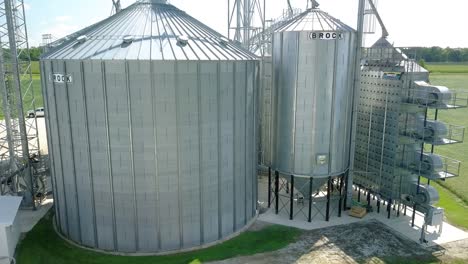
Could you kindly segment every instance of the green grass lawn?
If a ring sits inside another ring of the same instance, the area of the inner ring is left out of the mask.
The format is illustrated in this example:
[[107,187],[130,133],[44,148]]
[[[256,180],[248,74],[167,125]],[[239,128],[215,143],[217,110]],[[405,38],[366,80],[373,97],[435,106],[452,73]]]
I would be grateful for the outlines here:
[[[40,75],[34,73],[32,81],[32,86],[34,94],[35,102],[34,100],[35,106],[36,108],[44,106],[42,93],[41,86]],[[22,90],[23,94],[23,108],[25,113],[28,111],[33,109],[32,93],[30,92],[26,93],[26,89],[24,86]],[[4,119],[3,109],[0,101],[0,120]]]
[[428,70],[432,73],[468,73],[468,63],[462,63],[456,64],[450,63],[452,64],[439,63],[441,64],[427,64],[426,66]]
[[40,74],[40,66],[39,61],[32,61],[31,64],[31,70],[33,74],[38,75]]
[[[465,135],[465,143],[445,146],[439,146],[435,148],[435,153],[458,160],[462,162],[461,169],[461,173],[459,177],[447,180],[446,182],[441,182],[441,184],[459,196],[468,204],[468,135]],[[466,74],[431,74],[431,83],[438,85],[443,85],[459,92],[468,92],[468,73]],[[468,107],[455,110],[440,110],[438,119],[443,122],[450,124],[463,126],[467,128],[464,134],[468,134]],[[460,94],[457,96],[462,96],[466,98],[468,94],[464,95]],[[468,217],[466,221],[468,223]]]
[[457,196],[455,195],[447,189],[440,185],[441,184],[435,183],[437,184],[431,184],[438,190],[440,197],[440,202],[436,205],[445,209],[447,218],[450,223],[466,230],[468,230],[468,205]]
[[[451,223],[463,228],[468,229],[468,137],[464,137],[466,142],[459,144],[444,146],[437,146],[435,149],[436,154],[438,154],[461,161],[461,169],[459,177],[449,179],[445,181],[441,181],[433,185],[438,189],[440,196],[440,201],[438,205],[446,209],[446,216]],[[428,65],[428,69],[445,73],[432,73],[430,77],[432,84],[446,86],[452,90],[457,91],[457,97],[468,98],[468,64],[446,65],[448,64],[439,64],[435,65]],[[468,134],[468,107],[455,110],[440,110],[438,119],[443,122],[450,124],[463,126],[467,128],[464,134]]]
[[45,218],[41,220],[19,245],[17,253],[17,263],[22,264],[124,264],[130,263],[133,264],[144,264],[157,263],[174,264],[201,263],[209,261],[220,260],[241,256],[251,255],[264,252],[274,251],[284,247],[297,239],[302,232],[298,229],[276,225],[268,226],[259,231],[248,231],[230,240],[218,245],[209,248],[196,251],[166,256],[156,256],[134,257],[108,255],[94,252],[75,247],[60,238],[53,229],[52,224],[52,217],[49,213]]

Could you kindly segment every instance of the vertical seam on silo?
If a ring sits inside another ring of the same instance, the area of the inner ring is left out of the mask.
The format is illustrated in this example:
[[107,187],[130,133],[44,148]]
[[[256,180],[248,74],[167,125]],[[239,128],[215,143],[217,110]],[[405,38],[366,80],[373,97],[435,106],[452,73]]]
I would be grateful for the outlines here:
[[[76,207],[77,217],[78,225],[77,223],[79,240],[81,244],[83,243],[82,239],[81,220],[79,204],[78,190],[77,183],[76,171],[75,156],[75,152],[73,140],[74,139],[72,129],[71,123],[70,104],[70,99],[68,89],[68,83],[65,83],[65,91],[67,107],[68,117],[68,125],[70,133],[71,155],[71,161],[73,165],[73,172],[75,195],[74,195]],[[67,69],[65,61],[64,63],[63,61],[64,73],[67,74]]]
[[96,247],[99,247],[97,232],[96,218],[95,197],[94,180],[92,160],[91,156],[90,145],[90,138],[88,112],[86,86],[84,72],[84,62],[80,62],[80,66],[83,92],[84,113],[86,122],[85,123],[85,128],[87,132],[87,142],[86,146],[88,154],[89,172],[90,181],[91,195],[92,208],[93,218],[93,226],[94,242]]
[[247,61],[243,63],[245,67],[244,86],[245,93],[244,96],[244,112],[245,110],[244,117],[244,154],[243,152],[244,158],[244,226],[247,222],[247,178],[248,166],[246,166],[250,163],[248,161],[248,157],[250,157],[246,154],[251,152],[248,149],[247,138],[251,138],[248,134],[248,105],[247,101],[248,93],[248,73],[249,65]]
[[[298,92],[299,70],[299,65],[300,61],[299,54],[300,43],[300,39],[301,33],[292,32],[288,34],[295,34],[296,47],[295,54],[296,52],[294,59],[296,60],[295,63],[295,71],[296,71],[294,83],[294,91],[293,112],[294,110],[293,116],[293,120],[294,124],[293,128],[292,151],[292,164],[289,165],[292,169],[293,175],[296,171],[296,149],[297,117],[297,108]],[[295,190],[291,190],[292,193]]]
[[134,150],[133,135],[132,110],[131,98],[130,83],[129,62],[125,60],[125,73],[126,83],[127,97],[128,113],[129,131],[130,149],[131,169],[132,179],[132,183],[134,214],[135,241],[135,247],[136,251],[139,251],[139,237],[138,214],[138,208],[136,190],[136,182],[135,167]]
[[[262,81],[260,78],[260,72],[259,68],[260,64],[258,61],[255,61],[255,78],[254,82],[255,86],[253,92],[254,99],[253,102],[254,106],[253,111],[252,117],[253,115],[253,121],[254,129],[253,133],[254,137],[254,145],[257,146],[257,142],[258,138],[257,136],[259,132],[258,127],[258,122],[257,116],[259,104],[259,99],[262,97],[259,97],[258,90]],[[252,203],[253,207],[252,208],[252,218],[256,214],[257,210],[258,192],[258,174],[257,172],[258,156],[255,156],[253,162],[253,167],[255,175],[252,179],[254,188],[253,190]],[[271,167],[271,146],[269,146],[270,150],[270,155],[269,162]],[[272,115],[272,111],[270,110],[270,127],[271,125]],[[270,96],[272,96],[272,85],[270,87]],[[270,103],[270,109],[271,109],[272,100],[271,98]],[[270,133],[270,138],[269,136],[271,142],[271,130]],[[271,85],[271,81],[270,84]]]
[[217,138],[218,164],[217,168],[218,174],[218,239],[221,239],[222,235],[222,192],[221,187],[222,189],[221,178],[222,157],[221,148],[221,111],[220,102],[221,98],[220,93],[221,66],[221,62],[218,61],[216,67],[217,65]]
[[[174,78],[175,84],[175,96],[176,118],[176,140],[177,144],[176,148],[177,156],[177,181],[178,203],[178,211],[179,233],[179,248],[182,248],[184,244],[183,241],[183,225],[182,220],[183,212],[181,196],[180,183],[180,150],[179,152],[180,145],[179,141],[180,137],[179,115],[180,117],[179,108],[178,95],[179,85],[179,81],[177,77]],[[177,60],[174,63],[174,68],[175,76],[179,76],[179,66]]]
[[110,133],[109,120],[108,111],[108,107],[107,84],[105,62],[101,61],[102,86],[104,99],[104,109],[106,132],[108,157],[107,155],[108,162],[109,176],[108,174],[109,180],[109,184],[111,199],[112,220],[113,230],[113,238],[114,250],[117,251],[118,249],[118,244],[116,226],[115,203],[114,198],[115,200],[114,193],[113,181],[112,168],[112,157],[111,150]]
[[[355,145],[355,139],[353,139],[353,135],[354,119],[357,118],[354,112],[354,107],[357,99],[356,94],[355,75],[354,71],[358,71],[354,66],[349,68],[347,75],[348,79],[352,79],[351,97],[352,95],[353,99],[347,102],[351,102],[349,106],[351,119],[349,129],[347,135],[351,144],[350,145],[348,151],[348,159],[347,163],[348,171],[346,178],[345,176],[346,196],[344,197],[348,197],[348,194],[352,194],[353,184],[349,184],[349,179],[352,178],[354,167],[354,160],[352,160],[352,145]],[[349,50],[348,57],[348,66],[350,62],[353,65],[355,63],[356,49],[355,44],[353,45],[354,41],[353,41],[356,36],[353,38],[352,30],[349,34],[348,43]],[[350,58],[350,54],[354,54],[354,56]]]
[[41,63],[42,70],[41,71],[41,79],[43,83],[43,94],[45,105],[46,117],[46,125],[48,144],[48,151],[50,167],[52,168],[52,178],[51,176],[53,190],[53,194],[55,210],[55,216],[56,223],[60,230],[63,234],[62,225],[61,227],[60,207],[58,202],[59,198],[58,191],[56,176],[55,164],[53,156],[53,150],[52,131],[50,123],[50,116],[48,92],[47,93],[48,88],[47,83],[47,79],[45,72],[45,62]]
[[237,206],[236,195],[236,150],[236,131],[236,97],[236,86],[237,84],[236,77],[237,70],[236,65],[233,61],[232,63],[233,71],[232,70],[233,80],[233,98],[233,117],[232,115],[233,121],[232,145],[233,159],[232,177],[233,179],[233,210],[234,208],[233,215],[233,233],[236,229]]
[[157,233],[158,249],[161,250],[161,237],[160,232],[161,234],[160,228],[161,230],[160,223],[159,198],[159,191],[158,164],[158,160],[157,145],[158,147],[157,138],[157,127],[156,125],[157,121],[157,117],[156,110],[155,106],[157,102],[155,102],[155,91],[154,82],[155,84],[154,77],[155,79],[154,70],[154,63],[150,59],[151,93],[152,110],[153,126],[154,143],[155,165],[155,200],[156,198],[155,204],[156,220],[157,224],[156,225]]
[[[64,194],[63,201],[64,201],[65,211],[64,210],[66,223],[67,232],[67,236],[70,236],[69,222],[68,215],[68,209],[67,202],[65,194],[65,185],[63,167],[62,155],[60,146],[61,146],[60,134],[59,127],[59,121],[57,107],[57,101],[56,96],[57,98],[56,92],[55,85],[53,82],[52,87],[53,85],[54,95],[54,103],[56,122],[57,122],[56,126],[57,132],[58,146],[59,154],[60,152],[59,158],[61,166],[62,180],[62,186]],[[51,72],[54,72],[54,69],[52,61],[50,62],[51,66]]]
[[332,175],[332,155],[334,143],[334,135],[335,109],[336,97],[335,99],[336,93],[336,75],[337,59],[338,41],[340,40],[334,40],[334,57],[333,72],[333,76],[332,81],[333,79],[332,88],[331,116],[330,125],[330,139],[329,144],[328,165],[328,175]]
[[204,192],[203,179],[203,146],[202,142],[203,142],[202,136],[203,130],[202,123],[203,125],[203,117],[201,111],[201,76],[200,78],[201,72],[201,62],[197,62],[197,87],[198,95],[197,93],[198,109],[198,133],[199,133],[198,137],[199,151],[198,155],[199,161],[199,188],[200,210],[200,244],[204,244],[204,203],[203,199],[204,195],[203,190]]

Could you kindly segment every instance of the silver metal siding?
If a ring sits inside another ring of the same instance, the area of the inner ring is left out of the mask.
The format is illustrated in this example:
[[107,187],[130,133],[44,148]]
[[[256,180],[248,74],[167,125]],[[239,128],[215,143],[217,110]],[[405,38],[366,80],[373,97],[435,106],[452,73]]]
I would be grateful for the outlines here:
[[[76,241],[80,241],[81,234],[80,229],[79,214],[77,200],[76,184],[75,181],[76,177],[73,159],[70,123],[68,105],[68,94],[66,85],[62,84],[56,84],[54,88],[55,112],[58,130],[58,138],[59,142],[58,147],[58,152],[60,153],[61,165],[62,170],[57,172],[63,174],[63,185],[65,196],[65,208],[67,212],[68,232],[68,236]],[[62,73],[66,72],[65,62],[60,60],[51,61],[54,72]]]
[[199,87],[200,91],[199,95],[200,121],[200,142],[201,146],[200,153],[200,172],[201,200],[201,214],[203,218],[202,225],[202,242],[209,243],[217,240],[219,227],[218,210],[219,203],[218,196],[218,186],[219,182],[218,167],[219,162],[218,147],[219,142],[218,133],[218,125],[219,115],[218,111],[219,103],[218,98],[219,94],[218,83],[218,63],[214,63],[200,62],[200,70],[199,74],[200,82]]
[[155,129],[156,122],[153,113],[153,89],[151,69],[151,62],[147,61],[128,61],[128,69],[129,83],[130,87],[137,87],[140,89],[130,89],[132,132],[133,152],[135,183],[135,190],[137,208],[135,208],[137,213],[138,237],[139,250],[146,252],[153,252],[158,250],[159,246],[157,238],[158,236],[158,225],[157,202],[156,182],[157,176],[156,148]]
[[180,217],[182,224],[182,243],[183,247],[192,247],[200,242],[200,176],[199,151],[200,147],[199,140],[198,86],[198,66],[196,61],[192,62],[177,62],[176,65],[177,72],[176,91],[178,146],[179,158],[179,203]]
[[95,204],[97,243],[97,247],[106,250],[115,250],[114,239],[114,227],[113,210],[112,206],[113,202],[113,195],[110,180],[110,171],[108,159],[109,155],[105,104],[103,75],[101,61],[83,61],[84,79],[84,90],[86,94],[87,112],[88,119],[87,121],[89,137],[89,151],[91,156],[90,173],[93,179]]
[[[296,98],[295,93],[297,82],[297,74],[298,46],[297,33],[291,32],[285,32],[280,38],[281,53],[273,55],[273,62],[276,75],[278,79],[278,86],[276,87],[277,101],[275,112],[277,117],[275,130],[277,134],[274,143],[275,155],[274,164],[277,169],[287,172],[292,172],[290,168],[294,160],[294,154],[293,150],[294,142],[294,128],[295,100]],[[287,168],[287,170],[281,170]]]
[[244,225],[245,213],[245,192],[246,188],[245,183],[246,165],[245,154],[246,144],[245,146],[246,132],[246,99],[247,83],[246,68],[247,62],[240,63],[235,63],[235,72],[234,81],[235,83],[233,101],[234,99],[234,169],[233,173],[235,186],[234,187],[235,195],[234,193],[235,212],[234,227],[235,231]]
[[[47,127],[48,145],[51,175],[53,180],[54,204],[56,212],[55,217],[58,228],[62,234],[68,234],[64,193],[63,183],[60,164],[56,164],[59,160],[55,159],[55,155],[59,155],[56,150],[56,145],[59,144],[58,141],[55,110],[55,101],[52,93],[54,89],[48,80],[49,79],[48,72],[51,72],[51,66],[50,61],[41,61],[41,77],[45,107],[47,119],[46,125]],[[56,170],[60,168],[60,171]]]
[[90,247],[95,246],[94,227],[94,203],[92,195],[88,195],[93,193],[90,171],[88,144],[85,104],[84,103],[83,82],[81,74],[81,63],[78,61],[66,61],[66,66],[67,72],[72,72],[74,80],[73,85],[69,85],[63,88],[68,92],[68,104],[70,120],[70,134],[73,148],[74,166],[76,184],[78,208],[81,234],[81,242],[85,245]]
[[53,158],[54,186],[57,197],[59,227],[65,235],[77,243],[106,250],[125,252],[154,252],[193,247],[223,238],[242,228],[256,213],[255,97],[258,84],[258,61],[223,62],[200,62],[100,61],[82,61],[57,61],[43,66],[46,75],[59,72],[72,75],[74,82],[64,85],[45,81],[47,94],[47,112]]
[[130,126],[128,116],[129,111],[126,76],[126,69],[124,61],[105,61],[105,83],[107,94],[106,98],[107,102],[107,110],[109,137],[110,151],[112,153],[111,158],[115,219],[116,229],[116,238],[118,242],[118,251],[129,252],[136,251],[135,244],[135,226],[128,223],[134,223],[135,219],[134,210],[134,204],[131,157]]
[[[246,62],[245,83],[245,102],[243,106],[245,109],[245,113],[244,117],[245,121],[245,135],[244,139],[245,143],[244,156],[244,180],[244,193],[243,200],[245,211],[243,220],[245,225],[250,217],[252,217],[253,205],[252,201],[250,201],[249,197],[253,197],[254,193],[254,184],[252,184],[252,177],[249,175],[254,175],[254,180],[256,180],[257,151],[255,121],[258,116],[258,113],[255,108],[254,86],[256,85],[256,78],[257,70],[253,62]],[[253,147],[255,151],[250,151]]]
[[[345,32],[342,40],[310,40],[308,36],[309,32],[286,32],[275,32],[273,43],[273,63],[275,86],[273,98],[276,102],[275,116],[273,121],[274,143],[273,167],[283,172],[299,175],[321,176],[338,175],[347,170],[349,166],[349,154],[348,147],[350,139],[352,92],[353,79],[350,67],[354,57],[353,42],[354,32]],[[329,164],[320,166],[316,163],[316,157],[321,154],[328,155]]]
[[160,248],[163,250],[168,250],[180,248],[181,244],[180,238],[181,228],[179,221],[179,200],[178,171],[178,155],[176,101],[176,86],[175,63],[169,62],[167,63],[155,63],[153,68],[155,79],[155,90],[157,130],[157,142],[156,147],[158,170],[157,174],[159,184],[158,189],[159,201],[158,205],[161,243]]
[[219,171],[221,181],[220,185],[221,221],[221,232],[220,237],[223,237],[233,232],[234,228],[234,215],[235,205],[234,194],[235,190],[234,179],[234,166],[234,102],[234,63],[230,62],[220,62],[220,103],[220,111],[219,113],[221,118],[219,126],[220,126],[220,151],[219,155],[221,160],[220,169],[220,173]]

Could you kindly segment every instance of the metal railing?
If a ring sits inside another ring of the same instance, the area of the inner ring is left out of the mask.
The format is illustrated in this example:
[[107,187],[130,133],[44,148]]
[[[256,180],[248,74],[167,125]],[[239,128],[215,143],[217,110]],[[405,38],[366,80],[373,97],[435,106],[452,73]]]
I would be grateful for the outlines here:
[[[403,131],[400,131],[400,141],[403,145],[419,143],[423,142],[427,144],[436,145],[446,145],[463,143],[465,136],[465,127],[456,125],[448,124],[443,122],[437,121],[439,123],[445,126],[447,129],[446,133],[437,135],[426,133],[431,127],[427,126],[418,127],[414,124],[411,124],[411,126],[407,126]],[[429,120],[428,118],[428,122],[437,122],[434,120]]]
[[449,109],[464,108],[468,107],[468,93],[464,92],[458,92],[450,91],[450,94],[435,93],[429,90],[413,88],[409,89],[405,88],[401,91],[407,94],[406,99],[403,104],[415,105],[432,109]]

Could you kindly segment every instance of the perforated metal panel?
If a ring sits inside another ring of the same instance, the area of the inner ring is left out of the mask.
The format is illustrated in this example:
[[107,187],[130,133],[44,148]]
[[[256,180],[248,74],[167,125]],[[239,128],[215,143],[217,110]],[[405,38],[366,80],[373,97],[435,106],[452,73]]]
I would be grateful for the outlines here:
[[[382,71],[386,70],[378,65],[373,66],[367,66],[362,69],[361,78],[360,97],[358,103],[356,143],[355,166],[354,171],[356,172],[354,182],[384,196],[390,198],[399,196],[400,178],[394,171],[397,160],[397,150],[399,143],[399,135],[398,131],[399,125],[400,108],[402,101],[401,93],[403,85],[403,80],[390,80],[382,79]],[[387,69],[387,71],[395,70],[397,69]]]

